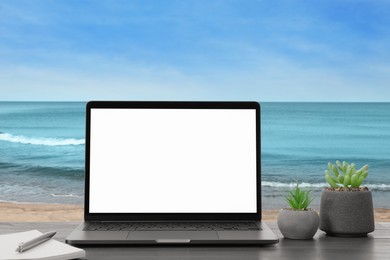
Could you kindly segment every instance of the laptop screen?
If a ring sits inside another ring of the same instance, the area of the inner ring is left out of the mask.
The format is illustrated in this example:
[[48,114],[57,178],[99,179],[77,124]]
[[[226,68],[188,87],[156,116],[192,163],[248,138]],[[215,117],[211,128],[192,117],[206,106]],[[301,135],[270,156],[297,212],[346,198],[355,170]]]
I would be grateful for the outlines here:
[[120,108],[91,108],[90,114],[89,159],[89,213],[257,213],[257,194],[256,109],[208,109]]

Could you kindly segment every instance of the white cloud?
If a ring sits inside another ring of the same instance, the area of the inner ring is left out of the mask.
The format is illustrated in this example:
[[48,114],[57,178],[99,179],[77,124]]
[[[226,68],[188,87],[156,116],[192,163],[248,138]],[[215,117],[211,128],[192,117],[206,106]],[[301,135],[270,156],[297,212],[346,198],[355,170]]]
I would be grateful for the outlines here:
[[[90,10],[88,5],[82,4],[72,12],[73,7],[65,2],[37,1],[23,8],[2,2],[0,6],[0,33],[3,37],[0,43],[0,100],[43,100],[132,99],[215,99],[245,99],[273,101],[390,101],[390,91],[388,85],[390,78],[389,67],[388,30],[382,25],[377,25],[381,33],[375,40],[351,34],[338,22],[332,21],[311,5],[291,3],[279,10],[283,5],[278,6],[259,4],[254,10],[242,9],[238,1],[225,5],[224,1],[206,6],[196,3],[192,11],[185,4],[159,9],[129,5],[121,9],[111,4],[105,7],[97,4]],[[110,38],[110,29],[118,29],[114,37]],[[252,11],[251,15],[245,15],[245,11]],[[133,33],[140,38],[126,35]],[[126,30],[129,25],[137,27]],[[150,31],[143,33],[142,28]],[[220,10],[221,2],[224,8]],[[160,25],[175,25],[165,27]]]
[[[250,64],[244,68],[236,67],[218,67],[213,70],[190,71],[162,64],[158,65],[143,63],[129,63],[125,60],[117,59],[112,60],[102,56],[68,56],[77,66],[73,69],[68,66],[62,68],[55,67],[13,66],[1,66],[0,86],[1,100],[80,100],[103,99],[152,100],[248,100],[271,101],[390,101],[390,91],[387,87],[390,77],[389,68],[382,64],[368,72],[358,70],[346,75],[336,69],[312,68],[303,67],[300,64],[274,54],[261,54],[255,55],[253,50]],[[366,77],[356,77],[357,73],[366,73]],[[372,91],[373,86],[382,91]]]

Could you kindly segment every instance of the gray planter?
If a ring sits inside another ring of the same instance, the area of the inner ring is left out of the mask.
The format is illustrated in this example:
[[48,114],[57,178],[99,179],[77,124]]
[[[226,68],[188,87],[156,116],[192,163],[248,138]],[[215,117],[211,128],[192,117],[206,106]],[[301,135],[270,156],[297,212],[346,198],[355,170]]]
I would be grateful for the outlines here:
[[368,190],[364,191],[338,191],[324,190],[321,195],[320,218],[320,229],[326,232],[327,235],[338,236],[356,237],[367,236],[367,233],[373,232],[375,228],[373,208],[372,195],[371,191]]
[[319,217],[317,212],[310,209],[306,211],[302,210],[295,210],[283,209],[279,212],[277,224],[281,232],[285,238],[294,239],[312,239],[318,229],[319,223]]

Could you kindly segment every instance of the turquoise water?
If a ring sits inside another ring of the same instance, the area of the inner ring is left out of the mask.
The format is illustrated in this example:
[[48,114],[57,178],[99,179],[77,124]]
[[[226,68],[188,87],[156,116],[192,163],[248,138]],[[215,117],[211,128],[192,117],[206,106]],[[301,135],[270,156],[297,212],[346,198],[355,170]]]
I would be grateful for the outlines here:
[[364,183],[373,191],[375,207],[390,207],[390,103],[263,103],[262,108],[262,158],[263,202],[264,208],[276,208],[285,205],[279,196],[286,194],[286,190],[294,185],[294,181],[298,179],[304,186],[314,190],[313,194],[316,198],[313,203],[315,207],[319,206],[320,191],[326,186],[323,175],[329,161],[343,160],[356,163],[358,167],[369,164],[369,176]]
[[29,202],[70,203],[82,203],[83,193],[84,167],[85,103],[65,103],[49,102],[45,103],[35,102],[28,103],[14,102],[0,102],[0,140],[0,200],[6,201]]
[[[286,194],[286,190],[294,185],[295,179],[299,179],[303,186],[314,190],[315,201],[313,206],[318,207],[320,192],[325,185],[323,174],[328,161],[343,160],[356,163],[358,167],[369,163],[370,173],[365,185],[373,190],[375,207],[390,207],[390,103],[262,103],[262,160],[263,208],[279,208],[285,206],[281,196]],[[83,203],[85,103],[81,102],[0,102],[0,201],[63,203]]]

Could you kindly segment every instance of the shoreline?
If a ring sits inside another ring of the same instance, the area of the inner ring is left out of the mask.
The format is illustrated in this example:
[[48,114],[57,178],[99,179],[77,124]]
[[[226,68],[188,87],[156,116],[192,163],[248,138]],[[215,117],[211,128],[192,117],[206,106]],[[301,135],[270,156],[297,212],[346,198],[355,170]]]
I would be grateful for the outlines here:
[[[22,203],[15,202],[0,202],[0,222],[79,222],[83,221],[84,206],[80,204],[75,205],[65,204]],[[390,208],[375,208],[374,210],[375,222],[390,222]],[[262,221],[276,221],[280,209],[262,210]]]

